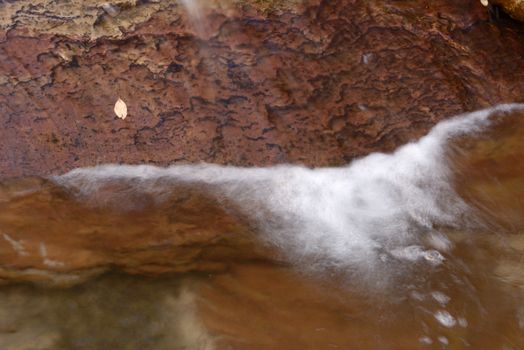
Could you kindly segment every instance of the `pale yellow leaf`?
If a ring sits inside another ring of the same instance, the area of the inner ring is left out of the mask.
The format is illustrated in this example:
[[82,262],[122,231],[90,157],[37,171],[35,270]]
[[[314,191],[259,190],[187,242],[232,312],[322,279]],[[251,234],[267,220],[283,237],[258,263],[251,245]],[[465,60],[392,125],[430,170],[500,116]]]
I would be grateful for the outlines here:
[[119,98],[116,102],[114,107],[114,111],[118,118],[123,119],[125,119],[127,115],[127,107],[124,101]]
[[488,0],[481,0],[482,5],[484,6],[488,6],[489,2],[488,4]]

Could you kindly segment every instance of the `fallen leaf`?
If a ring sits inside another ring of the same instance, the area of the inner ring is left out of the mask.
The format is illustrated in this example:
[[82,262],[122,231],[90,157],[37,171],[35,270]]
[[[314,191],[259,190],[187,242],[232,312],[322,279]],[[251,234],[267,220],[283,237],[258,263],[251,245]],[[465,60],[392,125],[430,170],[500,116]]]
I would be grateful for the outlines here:
[[116,102],[114,107],[114,111],[118,118],[123,119],[125,119],[127,115],[127,107],[124,101],[119,98]]

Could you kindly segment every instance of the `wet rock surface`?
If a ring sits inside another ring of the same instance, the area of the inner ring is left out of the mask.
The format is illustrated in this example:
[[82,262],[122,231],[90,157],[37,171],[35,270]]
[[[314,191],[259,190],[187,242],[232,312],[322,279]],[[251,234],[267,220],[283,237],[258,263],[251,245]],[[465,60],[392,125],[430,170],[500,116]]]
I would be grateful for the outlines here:
[[157,196],[130,191],[130,183],[108,183],[88,197],[79,198],[76,194],[45,180],[27,179],[2,182],[0,192],[0,283],[27,282],[57,286],[68,286],[77,284],[107,271],[117,270],[131,274],[156,275],[190,272],[222,272],[237,261],[279,261],[277,256],[268,246],[255,242],[254,228],[249,225],[243,216],[236,213],[235,207],[204,190],[202,184],[184,185],[173,185],[161,202]]
[[495,0],[489,2],[493,4],[501,6],[501,8],[511,16],[518,20],[523,21],[524,21],[524,1],[520,0]]
[[[207,23],[191,21],[183,7],[175,2],[135,1],[110,4],[94,1],[66,3],[17,1],[0,3],[0,117],[0,176],[59,174],[76,167],[108,163],[148,163],[161,165],[200,161],[247,166],[286,163],[300,163],[312,166],[339,165],[374,151],[388,151],[423,134],[438,121],[458,113],[503,102],[523,101],[524,96],[524,27],[516,22],[491,23],[485,8],[477,1],[433,1],[428,4],[409,1],[351,1],[259,2],[239,1],[210,3],[201,9],[201,18],[208,18]],[[113,107],[119,97],[127,104],[128,116],[124,121],[114,116]]]

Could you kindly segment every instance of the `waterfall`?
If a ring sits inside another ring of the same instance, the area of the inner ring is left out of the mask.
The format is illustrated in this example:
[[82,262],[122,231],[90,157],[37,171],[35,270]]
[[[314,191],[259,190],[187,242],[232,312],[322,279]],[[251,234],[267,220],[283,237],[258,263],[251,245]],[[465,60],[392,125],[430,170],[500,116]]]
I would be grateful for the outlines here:
[[489,126],[491,114],[524,108],[524,104],[505,105],[456,117],[439,123],[429,134],[417,141],[403,146],[391,154],[375,153],[354,161],[345,167],[312,169],[300,166],[285,165],[263,168],[243,168],[208,164],[188,165],[177,165],[166,168],[144,165],[108,165],[77,169],[53,179],[59,184],[73,188],[86,196],[97,191],[107,181],[131,182],[135,191],[151,194],[160,199],[175,188],[178,182],[208,188],[214,196],[236,203],[260,229],[261,238],[285,251],[293,261],[306,261],[308,266],[345,268],[349,267],[369,271],[379,270],[394,263],[409,263],[421,261],[430,264],[441,264],[448,242],[435,228],[440,225],[455,226],[460,216],[468,211],[468,205],[455,193],[450,180],[450,171],[445,155],[447,141],[452,137],[479,131]]

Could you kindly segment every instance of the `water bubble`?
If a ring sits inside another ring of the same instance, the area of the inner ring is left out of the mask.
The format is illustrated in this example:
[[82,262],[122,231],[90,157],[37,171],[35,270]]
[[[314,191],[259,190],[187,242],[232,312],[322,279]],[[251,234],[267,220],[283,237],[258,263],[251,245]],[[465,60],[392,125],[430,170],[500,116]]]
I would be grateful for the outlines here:
[[461,327],[466,328],[468,325],[468,320],[463,317],[459,317],[458,319],[458,323]]
[[433,343],[432,339],[427,336],[422,336],[424,337],[420,337],[419,340],[420,343],[426,345],[431,345]]
[[446,252],[450,250],[452,244],[451,243],[447,237],[441,233],[434,232],[429,235],[428,240],[429,245],[430,245],[434,248],[440,251],[444,251]]
[[435,319],[442,325],[446,327],[451,328],[455,326],[457,322],[455,318],[448,312],[444,310],[438,310],[434,315]]
[[439,252],[435,250],[429,250],[424,252],[424,259],[434,265],[440,265],[445,259],[440,252]]
[[443,293],[438,291],[435,291],[431,293],[432,297],[439,303],[442,305],[446,305],[450,300],[450,297],[449,297]]
[[444,336],[439,336],[438,339],[440,343],[446,346],[450,343],[449,342],[448,339]]

